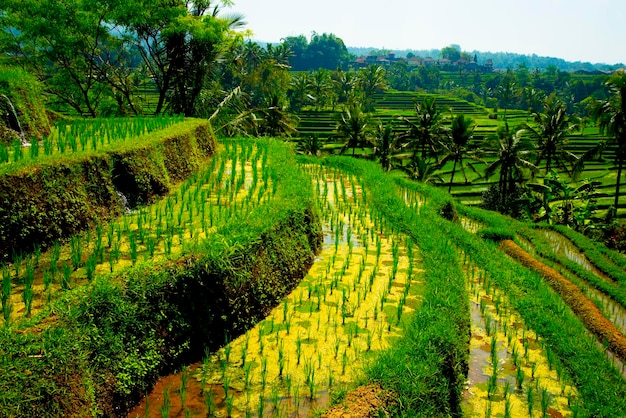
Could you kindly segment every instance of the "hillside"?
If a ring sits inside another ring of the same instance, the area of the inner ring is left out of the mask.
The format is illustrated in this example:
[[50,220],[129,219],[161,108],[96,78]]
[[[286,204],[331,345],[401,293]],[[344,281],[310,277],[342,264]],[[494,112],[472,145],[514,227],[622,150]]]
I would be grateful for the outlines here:
[[[551,66],[555,66],[562,71],[579,71],[594,72],[598,71],[610,73],[625,65],[622,63],[616,63],[612,64],[602,63],[594,63],[578,61],[572,62],[557,57],[539,56],[535,54],[529,55],[507,52],[499,52],[475,51],[465,51],[471,56],[477,55],[478,64],[484,64],[487,60],[491,59],[495,68],[499,69],[514,68],[521,64],[525,64],[528,68],[533,69],[537,68],[544,69]],[[441,57],[441,49],[424,49],[422,50],[392,50],[396,55],[396,57],[406,57],[408,53],[424,58],[428,57],[437,58]],[[379,50],[378,48],[368,47],[347,47],[348,52],[357,56],[367,55],[373,50]]]

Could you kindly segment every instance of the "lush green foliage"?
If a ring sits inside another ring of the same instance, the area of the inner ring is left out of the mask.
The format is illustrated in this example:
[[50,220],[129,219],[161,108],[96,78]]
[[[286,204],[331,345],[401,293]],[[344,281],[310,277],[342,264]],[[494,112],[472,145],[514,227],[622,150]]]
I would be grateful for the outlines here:
[[[7,35],[1,38],[0,50],[15,57],[24,68],[32,72],[61,103],[79,114],[94,117],[100,114],[137,114],[143,111],[139,91],[151,78],[159,93],[155,113],[162,112],[167,104],[172,113],[195,114],[201,92],[206,85],[217,56],[230,39],[230,29],[239,25],[239,17],[225,18],[218,16],[221,5],[229,2],[153,2],[138,0],[131,3],[101,3],[88,0],[82,0],[66,4],[55,2],[6,2],[3,8],[2,31]],[[170,100],[164,103],[169,94]]]
[[57,239],[67,237],[106,219],[116,216],[122,211],[122,204],[116,190],[124,192],[132,205],[149,202],[156,196],[166,194],[173,182],[181,180],[199,167],[203,158],[215,152],[215,140],[208,124],[199,120],[190,120],[166,129],[137,137],[132,141],[114,143],[96,151],[87,150],[69,154],[57,154],[40,157],[36,162],[24,161],[4,166],[0,178],[0,197],[3,203],[0,212],[0,249],[4,259],[10,257],[12,252],[32,251],[34,245],[48,245]]
[[43,87],[33,76],[19,68],[0,66],[0,108],[2,116],[0,120],[0,146],[4,146],[15,140],[24,141],[33,137],[40,139],[50,133],[50,125],[42,97]]

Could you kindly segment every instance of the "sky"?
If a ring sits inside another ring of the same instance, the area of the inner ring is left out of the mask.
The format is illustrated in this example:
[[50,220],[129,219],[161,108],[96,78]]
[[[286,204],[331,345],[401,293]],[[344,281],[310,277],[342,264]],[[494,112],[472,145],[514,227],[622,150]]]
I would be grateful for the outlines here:
[[566,60],[609,64],[626,63],[626,0],[455,0],[405,1],[395,0],[376,1],[368,0],[233,0],[234,4],[223,11],[242,14],[255,41],[279,43],[283,37],[304,35],[309,39],[312,32],[336,34],[348,47],[369,47],[378,49],[401,50],[439,49],[452,44],[460,45],[463,51],[508,52],[562,58]]

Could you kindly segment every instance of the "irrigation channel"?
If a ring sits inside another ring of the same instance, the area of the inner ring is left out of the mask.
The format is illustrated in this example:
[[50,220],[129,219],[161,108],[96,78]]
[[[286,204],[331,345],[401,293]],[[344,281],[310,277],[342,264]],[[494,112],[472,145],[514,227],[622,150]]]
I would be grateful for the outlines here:
[[406,237],[390,234],[390,228],[368,208],[366,194],[357,178],[319,166],[306,166],[319,193],[319,210],[323,217],[324,245],[313,266],[298,287],[260,323],[214,353],[207,353],[203,361],[187,368],[177,375],[165,378],[146,399],[148,411],[145,402],[129,415],[161,417],[165,407],[172,416],[281,416],[302,417],[311,416],[328,405],[332,389],[347,389],[359,382],[363,365],[376,351],[386,349],[392,340],[401,336],[403,323],[420,302],[420,272],[417,251]]
[[96,275],[113,273],[143,261],[157,262],[191,249],[228,220],[247,212],[252,206],[272,198],[274,183],[266,167],[268,157],[266,148],[249,143],[225,142],[226,146],[213,158],[208,166],[172,190],[168,196],[153,204],[131,212],[106,225],[97,225],[95,229],[72,237],[66,245],[57,242],[44,252],[36,251],[27,257],[14,253],[12,263],[1,265],[3,322],[33,315],[60,292],[90,282]]

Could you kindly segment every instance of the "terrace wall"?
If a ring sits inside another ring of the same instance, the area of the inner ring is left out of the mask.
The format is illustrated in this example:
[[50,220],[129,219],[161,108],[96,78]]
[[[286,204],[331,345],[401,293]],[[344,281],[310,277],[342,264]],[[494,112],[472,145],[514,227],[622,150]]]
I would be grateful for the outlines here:
[[158,196],[166,195],[173,184],[185,178],[198,169],[204,158],[212,155],[216,147],[215,137],[208,123],[198,120],[189,120],[162,131],[138,138],[134,145],[127,145],[101,152],[49,160],[0,175],[0,260],[10,258],[13,252],[30,252],[36,244],[45,247],[55,240],[64,238],[119,215],[124,209],[118,191],[125,195],[131,206],[148,203]]

